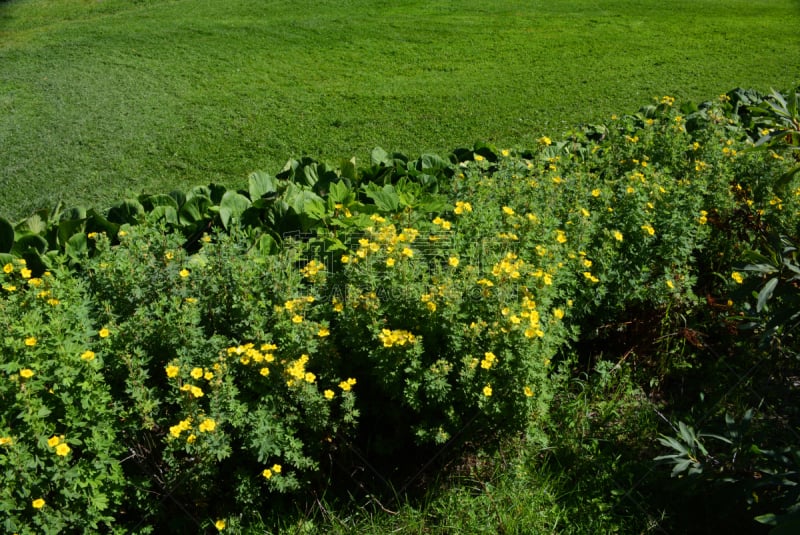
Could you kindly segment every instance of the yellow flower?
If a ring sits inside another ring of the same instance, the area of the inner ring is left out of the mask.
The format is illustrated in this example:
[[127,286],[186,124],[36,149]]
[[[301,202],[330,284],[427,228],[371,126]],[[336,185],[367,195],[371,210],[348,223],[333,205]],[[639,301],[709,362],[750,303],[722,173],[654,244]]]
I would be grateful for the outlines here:
[[434,224],[438,226],[440,226],[445,230],[450,230],[452,225],[449,221],[445,220],[440,217],[436,217],[432,222]]
[[487,384],[488,385],[484,386],[482,391],[484,395],[484,396],[489,397],[492,395],[492,390],[491,386]]
[[738,284],[742,284],[744,279],[741,273],[734,271],[731,275],[732,279]]
[[299,315],[295,314],[292,318],[291,321],[296,324],[302,323],[303,319],[303,317]]
[[13,439],[10,437],[0,437],[0,446],[9,446],[13,444]]
[[641,228],[651,236],[655,235],[655,229],[651,225],[647,224],[641,226]]
[[448,264],[452,267],[457,267],[459,264],[459,259],[456,257],[450,257],[448,260]]
[[330,335],[330,330],[326,327],[322,327],[318,330],[317,335],[320,337],[326,337]]
[[528,386],[526,385],[523,390],[525,396],[528,397],[532,397],[534,394],[533,390]]
[[35,346],[37,343],[37,339],[34,337],[29,337],[25,339],[25,345],[31,347]]
[[674,285],[672,281],[667,279],[666,284],[669,289],[674,289]]
[[39,498],[32,501],[32,507],[36,509],[40,509],[44,507],[46,501],[41,498]]
[[165,258],[166,260],[170,260],[174,259],[174,253],[171,251],[167,251],[165,254]]
[[352,378],[349,378],[348,380],[340,382],[338,386],[344,391],[351,391],[352,385],[356,384],[356,380]]
[[60,438],[56,435],[54,435],[48,439],[47,443],[49,447],[53,448],[57,446],[60,442]]
[[20,270],[21,276],[26,279],[28,279],[31,277],[32,273],[30,269],[24,268]]
[[183,278],[185,278],[189,277],[190,273],[187,269],[183,268],[179,273],[179,276]]
[[104,327],[98,333],[99,337],[104,338],[110,336],[110,330]]
[[457,201],[454,211],[455,214],[460,215],[466,212],[472,212],[472,207],[469,202]]
[[14,271],[14,267],[12,263],[8,263],[4,265],[3,270],[4,273],[9,274],[13,272]]
[[81,359],[86,361],[90,361],[94,359],[96,355],[93,351],[89,350],[83,352],[80,356]]
[[123,237],[127,236],[127,232],[124,230],[120,230],[118,233],[118,237]]
[[26,368],[22,368],[24,369],[20,370],[19,374],[22,378],[27,379],[31,378],[34,374],[33,370]]
[[615,229],[612,233],[613,237],[618,241],[623,241],[623,235],[620,231],[616,230]]
[[263,470],[262,475],[264,478],[269,479],[271,478],[273,474],[272,470],[271,470],[267,468]]
[[543,145],[548,146],[552,144],[552,140],[548,137],[546,136],[542,136],[542,137],[538,139],[538,142]]
[[268,367],[262,367],[259,373],[263,376],[268,376],[270,372]]
[[58,444],[55,449],[57,455],[62,457],[66,456],[70,453],[71,449],[67,444],[62,442],[62,443]]
[[193,397],[198,398],[203,396],[204,395],[203,390],[196,386],[190,386],[189,390]]
[[475,154],[474,156],[474,160],[477,162],[484,161],[485,159],[484,157],[479,154]]
[[214,525],[217,530],[218,528],[218,531],[221,531],[225,529],[226,525],[226,521],[224,519],[220,519],[216,521]]
[[216,425],[215,419],[207,418],[199,424],[198,429],[201,432],[214,432]]
[[388,267],[392,267],[394,266],[396,262],[394,258],[387,258],[386,262],[386,266]]
[[282,469],[282,466],[279,464],[274,464],[271,469],[273,472],[273,473],[277,474],[281,473]]
[[168,378],[172,378],[176,377],[179,373],[180,369],[178,366],[174,365],[169,365],[165,367],[166,374]]
[[410,258],[414,256],[413,250],[407,247],[405,247],[401,252],[402,255],[407,257]]
[[591,272],[587,271],[583,273],[584,277],[594,283],[600,282],[598,281],[600,280],[591,273]]
[[191,370],[190,374],[192,378],[196,379],[200,379],[203,375],[203,369],[198,367],[196,367]]
[[503,206],[502,209],[503,213],[509,216],[515,215],[514,214],[515,212],[514,211],[511,207],[505,206]]
[[335,395],[334,391],[329,389],[326,389],[323,394],[326,399],[331,400]]
[[564,315],[564,311],[560,308],[556,308],[553,310],[553,314],[556,319],[563,319]]

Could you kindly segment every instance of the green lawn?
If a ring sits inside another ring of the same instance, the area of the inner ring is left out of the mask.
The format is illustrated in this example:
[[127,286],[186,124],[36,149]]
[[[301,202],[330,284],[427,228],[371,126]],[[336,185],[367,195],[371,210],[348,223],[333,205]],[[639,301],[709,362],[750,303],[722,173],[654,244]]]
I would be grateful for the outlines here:
[[353,156],[363,160],[374,145],[415,155],[430,151],[441,153],[482,139],[504,146],[528,146],[544,133],[556,137],[572,125],[635,110],[657,94],[704,101],[737,86],[786,88],[800,80],[800,4],[795,0],[618,0],[602,2],[586,0],[463,0],[343,0],[336,2],[239,0],[5,0],[0,7],[0,214],[14,219],[62,198],[68,204],[108,205],[124,196],[217,181],[229,185],[242,184],[250,170],[279,171],[286,159],[307,154],[333,161]]

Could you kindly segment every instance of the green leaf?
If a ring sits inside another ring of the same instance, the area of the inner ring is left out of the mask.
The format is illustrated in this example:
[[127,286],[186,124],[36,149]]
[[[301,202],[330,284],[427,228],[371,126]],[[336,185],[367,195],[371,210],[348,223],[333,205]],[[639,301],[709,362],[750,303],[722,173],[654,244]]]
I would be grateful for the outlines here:
[[182,206],[187,200],[187,196],[181,191],[177,190],[173,190],[168,194],[173,198],[177,204],[178,208]]
[[796,174],[800,173],[800,165],[797,165],[784,174],[776,180],[775,187],[776,191],[781,192],[789,184]]
[[172,206],[166,206],[163,205],[159,206],[155,206],[148,216],[150,219],[157,221],[162,218],[168,223],[173,224],[178,224],[179,220],[177,210],[177,208]]
[[354,195],[350,188],[343,181],[331,183],[328,195],[328,197],[334,204],[336,203],[349,204],[350,201],[354,200]]
[[45,213],[36,213],[19,223],[16,227],[17,231],[25,232],[27,231],[34,234],[44,234],[47,228],[46,221],[46,216],[44,219],[42,215],[46,214],[46,211],[40,211]]
[[314,186],[319,179],[318,166],[319,165],[315,162],[302,166],[302,178],[299,182],[308,186]]
[[311,228],[318,222],[323,220],[326,214],[325,201],[315,193],[304,187],[291,184],[286,191],[285,200],[291,211],[299,217],[300,225],[303,230],[307,230]]
[[18,237],[12,249],[12,252],[20,256],[27,252],[32,251],[43,253],[47,250],[48,245],[46,240],[37,234],[30,234],[26,233]]
[[346,160],[341,163],[341,167],[340,172],[342,177],[350,180],[354,182],[357,178],[356,159],[352,157],[350,160]]
[[71,237],[77,233],[84,234],[85,220],[81,219],[62,220],[58,226],[58,243],[63,246],[65,244],[69,241]]
[[371,161],[372,165],[379,166],[392,166],[393,164],[392,160],[387,152],[383,149],[379,147],[375,147],[371,153]]
[[138,198],[140,202],[146,211],[151,212],[157,207],[162,206],[167,206],[172,207],[177,211],[179,206],[175,198],[170,195],[160,194],[156,194],[154,195],[143,195]]
[[109,211],[107,217],[109,221],[121,224],[137,224],[140,216],[142,216],[145,212],[144,208],[138,200],[130,199],[121,202],[113,206]]
[[86,230],[88,232],[102,232],[109,236],[116,236],[119,230],[120,225],[116,223],[111,222],[94,209],[90,209],[87,213]]
[[209,197],[202,195],[196,195],[189,198],[180,209],[179,214],[179,220],[181,224],[188,225],[203,221],[207,216],[208,210],[212,203]]
[[211,183],[208,187],[211,201],[215,206],[221,204],[223,198],[227,190],[224,186]]
[[248,198],[234,191],[227,191],[223,196],[219,206],[220,214],[220,218],[224,228],[228,229],[232,219],[237,218],[252,204]]
[[280,249],[279,245],[272,235],[265,233],[259,238],[258,245],[258,249],[261,254],[265,255],[269,255],[276,254]]
[[87,210],[83,207],[75,207],[65,210],[59,214],[59,221],[86,219],[87,215]]
[[438,170],[444,170],[450,168],[450,163],[439,156],[434,154],[423,154],[419,159],[417,163],[417,169],[421,171]]
[[776,287],[778,283],[778,277],[774,277],[767,282],[761,290],[758,295],[757,306],[757,312],[761,312],[766,304],[767,301],[771,298]]
[[249,191],[250,199],[254,201],[264,196],[264,195],[277,192],[277,181],[274,177],[267,173],[262,171],[257,171],[249,174]]
[[0,253],[6,253],[10,252],[14,244],[15,234],[12,224],[4,218],[0,217]]
[[387,212],[396,212],[400,205],[400,198],[395,189],[391,184],[384,185],[383,188],[371,183],[365,186],[364,189],[365,194],[374,201],[375,205],[382,211]]
[[78,233],[71,236],[65,244],[65,252],[74,262],[79,262],[88,256],[88,248],[86,235],[82,233]]

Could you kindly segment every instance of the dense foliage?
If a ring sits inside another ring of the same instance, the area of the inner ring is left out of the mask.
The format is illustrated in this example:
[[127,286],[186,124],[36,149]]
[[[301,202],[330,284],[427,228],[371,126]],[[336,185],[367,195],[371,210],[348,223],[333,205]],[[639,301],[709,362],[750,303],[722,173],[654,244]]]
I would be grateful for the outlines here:
[[[233,191],[213,185],[124,201],[104,212],[82,209],[43,211],[14,224],[0,219],[2,377],[0,381],[0,463],[4,467],[0,506],[7,531],[52,533],[83,527],[144,531],[247,526],[280,505],[280,496],[320,493],[341,483],[337,470],[358,458],[402,473],[404,457],[422,455],[445,443],[454,451],[490,450],[506,438],[526,434],[531,443],[547,444],[553,399],[566,387],[575,349],[635,316],[644,317],[654,339],[684,322],[682,344],[693,339],[685,323],[695,318],[740,335],[735,343],[781,362],[796,360],[798,214],[796,94],[768,96],[737,89],[710,103],[677,105],[671,97],[660,98],[635,114],[576,129],[557,142],[543,136],[532,150],[499,149],[485,144],[454,151],[449,160],[427,154],[415,160],[376,149],[367,168],[348,161],[335,168],[309,159],[290,161],[280,174],[253,173],[245,190]],[[676,449],[674,472],[702,473],[701,444],[689,426],[681,425],[682,440],[662,436],[664,444]],[[659,344],[646,367],[654,385],[693,363],[683,351]]]

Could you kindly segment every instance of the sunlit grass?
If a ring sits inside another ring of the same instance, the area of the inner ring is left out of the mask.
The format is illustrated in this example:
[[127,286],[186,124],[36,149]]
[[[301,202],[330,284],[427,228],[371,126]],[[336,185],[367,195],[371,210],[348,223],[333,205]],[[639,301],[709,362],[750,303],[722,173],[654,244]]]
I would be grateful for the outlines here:
[[331,160],[354,156],[364,160],[374,145],[414,155],[431,150],[442,154],[480,139],[508,146],[527,146],[544,133],[558,135],[573,124],[633,110],[657,94],[704,100],[739,85],[765,89],[790,85],[799,70],[800,44],[794,32],[800,17],[795,1],[616,2],[503,0],[496,2],[403,1],[390,3],[361,0],[339,2],[228,0],[159,1],[13,0],[0,4],[0,213],[13,218],[57,201],[106,206],[125,195],[168,190],[213,181],[237,185],[255,168],[276,172],[288,158],[308,154]]

